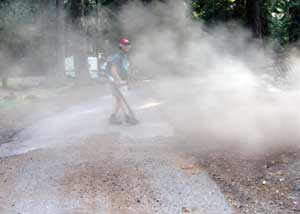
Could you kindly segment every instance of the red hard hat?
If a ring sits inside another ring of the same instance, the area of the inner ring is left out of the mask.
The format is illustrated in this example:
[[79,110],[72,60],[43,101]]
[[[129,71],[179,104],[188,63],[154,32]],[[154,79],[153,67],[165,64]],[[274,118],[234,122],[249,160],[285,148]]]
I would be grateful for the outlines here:
[[125,45],[130,44],[129,40],[126,38],[121,38],[120,43],[120,45]]

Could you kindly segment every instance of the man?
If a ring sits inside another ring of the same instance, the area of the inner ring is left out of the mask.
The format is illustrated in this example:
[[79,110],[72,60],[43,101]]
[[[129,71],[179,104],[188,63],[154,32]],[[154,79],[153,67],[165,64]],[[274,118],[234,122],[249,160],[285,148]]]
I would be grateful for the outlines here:
[[[130,43],[128,39],[124,38],[123,37],[120,41],[119,47],[120,49],[119,53],[115,54],[112,59],[111,72],[111,74],[113,78],[116,85],[112,87],[112,93],[115,98],[115,102],[114,111],[110,117],[110,123],[115,124],[122,124],[122,120],[120,119],[119,114],[122,110],[125,116],[125,122],[129,124],[136,124],[136,123],[135,119],[130,116],[129,117],[128,111],[123,102],[122,98],[121,98],[116,90],[121,89],[125,86],[128,86],[128,75],[129,69],[130,63],[129,65],[128,55],[127,55],[130,49]],[[119,88],[114,88],[117,87]]]

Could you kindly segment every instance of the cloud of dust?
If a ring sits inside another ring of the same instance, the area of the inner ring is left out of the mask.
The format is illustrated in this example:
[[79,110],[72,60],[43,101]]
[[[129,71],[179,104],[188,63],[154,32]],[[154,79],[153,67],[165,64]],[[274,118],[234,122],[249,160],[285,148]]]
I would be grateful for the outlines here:
[[[260,41],[255,41],[252,37],[251,33],[236,23],[218,24],[214,27],[208,27],[198,21],[192,21],[189,10],[189,6],[183,1],[176,0],[167,2],[155,1],[151,4],[144,4],[137,2],[129,3],[122,8],[118,18],[122,28],[123,36],[129,37],[132,41],[132,47],[131,60],[135,68],[143,75],[155,78],[152,89],[164,102],[162,109],[165,117],[175,128],[177,134],[186,137],[201,146],[213,145],[246,149],[262,149],[284,145],[297,144],[300,139],[300,114],[298,108],[300,94],[298,90],[300,81],[299,76],[300,64],[299,55],[296,51],[291,52],[290,65],[293,71],[286,74],[285,78],[291,80],[287,88],[283,89],[276,88],[273,83],[276,82],[277,70],[273,71],[264,67],[273,63],[273,51],[265,43],[263,49]],[[26,54],[38,65],[39,60],[46,59],[49,68],[53,69],[54,50],[56,34],[55,26],[43,26],[41,14],[37,14],[36,21],[19,30],[22,38],[30,40],[44,33],[49,40]],[[97,39],[104,42],[109,35],[116,36],[117,32],[108,32],[101,27],[114,31],[115,23],[110,23],[107,17],[110,13],[102,9],[103,19],[98,26],[106,35],[98,35]],[[72,38],[76,35],[81,36],[79,32],[74,32],[69,28],[65,38],[67,47],[74,44]],[[0,59],[13,58],[2,51],[0,55]],[[95,21],[92,17],[87,17],[86,23]],[[34,69],[49,69],[38,66]],[[108,43],[106,49],[112,49]],[[66,55],[73,55],[66,50]],[[10,60],[1,60],[7,62]]]
[[213,28],[207,28],[204,24],[192,21],[188,12],[189,8],[183,1],[169,1],[169,3],[154,3],[149,6],[134,2],[124,7],[120,17],[124,34],[133,39],[131,60],[139,71],[155,78],[153,88],[165,102],[163,109],[165,117],[175,126],[178,135],[184,136],[202,146],[224,146],[228,148],[263,150],[267,148],[295,144],[300,141],[300,114],[298,109],[300,94],[298,90],[300,81],[295,81],[300,65],[299,55],[292,54],[290,64],[293,68],[293,72],[288,72],[284,77],[294,82],[284,89],[275,88],[274,83],[278,74],[277,64],[274,70],[269,69],[274,63],[274,54],[271,47],[266,44],[262,47],[261,42],[253,39],[251,33],[236,23],[220,24]]
[[53,56],[53,49],[54,45],[47,43],[48,39],[44,39],[45,35],[54,37],[54,31],[53,27],[45,26],[43,20],[50,18],[49,19],[48,23],[53,23],[50,17],[44,17],[38,5],[28,1],[10,1],[10,2],[3,4],[0,9],[1,19],[0,26],[1,24],[1,33],[0,38],[1,42],[0,49],[0,68],[1,66],[0,76],[17,77],[29,75],[38,75],[45,74],[44,70],[48,69],[43,65],[43,61],[47,60],[51,60],[51,53]]

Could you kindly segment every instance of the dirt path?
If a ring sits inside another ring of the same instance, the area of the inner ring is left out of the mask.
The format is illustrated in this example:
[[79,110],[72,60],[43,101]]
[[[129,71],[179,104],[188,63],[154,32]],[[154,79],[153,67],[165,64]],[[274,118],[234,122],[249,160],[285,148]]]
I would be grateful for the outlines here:
[[107,124],[107,117],[110,111],[111,96],[102,97],[90,103],[73,107],[65,111],[42,120],[18,134],[16,142],[0,145],[1,168],[0,187],[0,213],[35,213],[78,214],[87,213],[138,214],[155,213],[166,214],[189,213],[226,214],[232,212],[219,188],[209,177],[205,170],[199,164],[172,147],[175,141],[172,127],[160,117],[158,108],[161,102],[153,97],[142,101],[138,97],[150,97],[143,94],[129,94],[130,102],[133,103],[141,124],[133,127],[128,126],[114,127]]

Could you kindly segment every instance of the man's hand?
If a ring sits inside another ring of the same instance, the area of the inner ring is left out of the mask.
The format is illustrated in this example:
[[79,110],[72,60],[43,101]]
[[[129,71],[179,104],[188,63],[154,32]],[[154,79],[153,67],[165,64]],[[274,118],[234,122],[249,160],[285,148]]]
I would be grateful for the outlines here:
[[127,86],[128,85],[127,81],[119,80],[118,83],[119,86]]
[[128,80],[127,85],[128,90],[129,90],[133,89],[133,85],[131,81],[130,83]]

